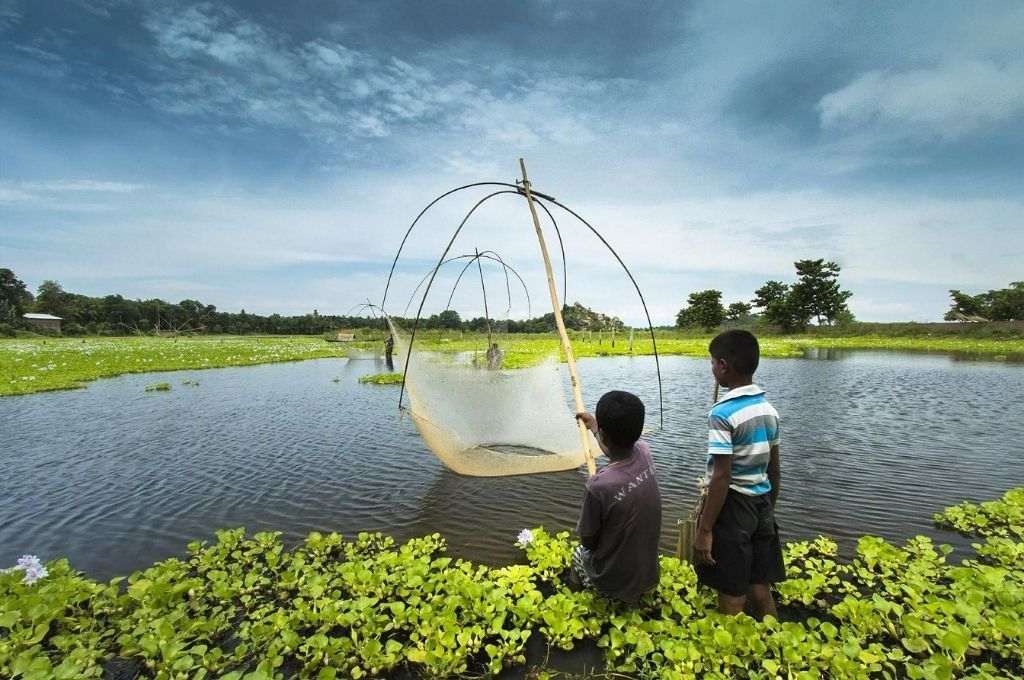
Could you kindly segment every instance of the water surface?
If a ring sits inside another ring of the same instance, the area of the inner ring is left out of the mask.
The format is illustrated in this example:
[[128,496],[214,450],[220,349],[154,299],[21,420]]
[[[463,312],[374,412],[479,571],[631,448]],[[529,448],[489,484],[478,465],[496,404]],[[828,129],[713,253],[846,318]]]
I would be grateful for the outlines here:
[[[312,531],[385,531],[400,539],[437,531],[447,536],[452,553],[495,565],[520,559],[512,544],[520,528],[541,524],[554,531],[573,527],[586,476],[580,472],[497,478],[468,478],[452,474],[424,447],[412,423],[396,414],[397,388],[357,384],[358,375],[384,370],[376,361],[322,360],[261,366],[126,376],[90,383],[89,389],[0,398],[0,567],[27,552],[49,559],[67,555],[74,566],[100,579],[123,574],[184,551],[187,541],[210,538],[217,528],[244,526],[250,531],[277,530],[291,543]],[[1024,482],[1024,367],[996,362],[963,362],[943,356],[853,352],[812,359],[763,360],[758,378],[782,415],[783,491],[777,515],[786,539],[833,535],[848,553],[858,536],[870,532],[896,541],[921,532],[961,546],[968,542],[931,527],[932,512],[964,499],[986,500]],[[663,428],[649,434],[665,505],[662,545],[667,552],[675,546],[675,520],[689,511],[704,464],[705,422],[712,389],[707,360],[671,356],[662,360],[666,399]],[[587,404],[612,387],[636,391],[648,405],[649,423],[657,427],[657,391],[651,357],[588,359],[579,361]],[[171,382],[171,392],[144,393],[145,384]],[[186,378],[200,381],[197,387],[180,384]]]

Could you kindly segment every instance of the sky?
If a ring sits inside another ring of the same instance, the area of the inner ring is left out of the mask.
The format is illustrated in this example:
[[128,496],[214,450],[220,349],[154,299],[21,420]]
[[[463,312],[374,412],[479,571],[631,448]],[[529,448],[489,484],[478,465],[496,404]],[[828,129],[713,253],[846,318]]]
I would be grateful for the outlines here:
[[[51,278],[75,293],[199,300],[227,311],[345,314],[365,300],[380,301],[391,261],[410,222],[431,199],[455,186],[482,181],[513,182],[522,156],[535,189],[556,197],[595,226],[631,268],[657,324],[670,324],[690,292],[711,287],[723,291],[725,303],[749,299],[765,280],[793,281],[795,259],[824,257],[840,263],[853,314],[868,321],[941,320],[951,287],[976,293],[1024,279],[1024,2],[572,2],[326,2],[180,2],[0,0],[0,260],[32,288]],[[522,317],[550,310],[536,236],[523,198],[502,194],[489,200],[469,219],[448,254],[495,250],[524,277],[532,300],[513,289],[510,303],[498,264],[483,268],[492,316]],[[567,254],[568,298],[638,324],[644,319],[635,291],[610,253],[574,217],[555,211]],[[401,314],[418,280],[435,265],[460,221],[488,188],[454,193],[425,214],[404,249],[385,308]],[[460,284],[452,307],[465,317],[482,315],[479,275]],[[461,267],[446,264],[423,309],[442,310]],[[559,278],[558,242],[546,227]]]

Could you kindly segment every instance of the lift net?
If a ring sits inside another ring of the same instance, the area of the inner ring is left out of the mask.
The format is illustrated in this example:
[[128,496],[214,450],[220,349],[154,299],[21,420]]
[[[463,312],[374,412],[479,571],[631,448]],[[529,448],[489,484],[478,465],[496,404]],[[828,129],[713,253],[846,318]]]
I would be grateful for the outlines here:
[[[426,444],[444,464],[457,473],[472,476],[501,476],[571,470],[585,463],[578,429],[566,398],[563,370],[554,356],[537,366],[510,370],[489,370],[471,355],[421,351],[414,349],[406,373],[405,388],[413,420]],[[408,348],[408,339],[392,324],[397,354],[404,361]],[[600,450],[591,436],[591,451]]]

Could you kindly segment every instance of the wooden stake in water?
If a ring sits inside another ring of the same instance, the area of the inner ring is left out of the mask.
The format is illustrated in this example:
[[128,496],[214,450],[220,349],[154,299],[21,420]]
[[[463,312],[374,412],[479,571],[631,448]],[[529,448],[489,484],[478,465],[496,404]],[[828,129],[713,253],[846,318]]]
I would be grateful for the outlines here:
[[[577,369],[573,351],[563,320],[551,263],[548,251],[532,196],[524,160],[520,157],[519,162],[522,175],[522,184],[538,239],[545,268],[554,317],[571,378],[576,413],[585,411]],[[581,421],[577,420],[578,427],[587,465],[589,476],[596,473],[596,465],[590,446],[590,436],[588,430]]]

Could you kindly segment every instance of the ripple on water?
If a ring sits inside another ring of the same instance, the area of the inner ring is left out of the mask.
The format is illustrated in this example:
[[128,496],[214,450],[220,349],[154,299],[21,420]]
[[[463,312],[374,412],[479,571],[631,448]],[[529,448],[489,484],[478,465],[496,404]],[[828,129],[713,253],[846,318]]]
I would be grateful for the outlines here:
[[[580,471],[505,478],[463,478],[445,469],[423,445],[410,421],[397,416],[395,389],[357,384],[357,376],[384,370],[374,361],[321,360],[209,371],[127,376],[91,383],[88,389],[0,399],[0,461],[6,474],[0,479],[0,566],[27,552],[50,558],[67,555],[75,566],[101,578],[124,573],[183,552],[188,541],[211,538],[215,529],[281,530],[288,541],[297,541],[311,531],[387,531],[400,540],[437,530],[448,538],[453,554],[497,565],[520,557],[513,543],[520,528],[541,525],[553,531],[573,528],[586,479]],[[962,499],[988,499],[1023,483],[1024,419],[1002,416],[993,427],[992,399],[1007,407],[1024,402],[1024,366],[961,362],[934,356],[848,353],[843,360],[764,360],[758,377],[782,415],[783,493],[778,515],[786,539],[832,534],[848,552],[859,535],[870,533],[896,540],[921,531],[962,546],[967,542],[931,529],[932,512]],[[648,406],[650,433],[664,503],[663,548],[671,551],[675,542],[674,522],[690,510],[705,463],[706,419],[712,388],[706,361],[673,356],[663,359],[666,401],[663,428],[658,428],[657,392],[651,358],[581,359],[586,402],[591,405],[608,388],[637,391]],[[169,393],[144,393],[144,385],[166,380],[174,386]],[[179,387],[181,380],[199,377],[199,387]]]

